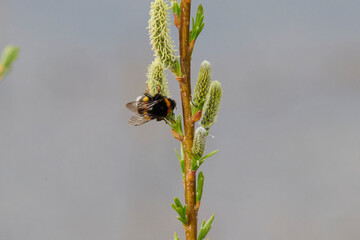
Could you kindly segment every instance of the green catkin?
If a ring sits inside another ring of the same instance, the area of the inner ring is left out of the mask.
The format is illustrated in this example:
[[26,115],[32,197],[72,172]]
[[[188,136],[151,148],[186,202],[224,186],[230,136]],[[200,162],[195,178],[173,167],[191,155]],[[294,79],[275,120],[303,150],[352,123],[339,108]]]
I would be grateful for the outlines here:
[[170,36],[170,30],[168,26],[168,10],[170,7],[162,0],[154,0],[151,4],[149,27],[150,42],[155,53],[155,56],[159,57],[162,62],[166,68],[173,69],[175,62],[175,52],[174,48],[173,43]]
[[196,129],[193,143],[193,147],[192,151],[194,155],[198,157],[202,157],[203,154],[205,149],[207,132],[204,127],[200,126]]
[[193,102],[196,107],[201,107],[201,106],[204,102],[209,90],[211,78],[211,65],[207,60],[203,61],[200,67],[200,69],[194,92],[193,98]]
[[215,123],[220,105],[222,91],[220,82],[216,81],[215,81],[211,83],[209,92],[204,105],[200,124],[207,130]]
[[164,67],[159,58],[155,58],[153,62],[149,65],[148,70],[147,76],[148,80],[146,81],[149,94],[152,95],[159,93],[164,96],[169,97],[169,91],[168,89],[166,77],[164,71]]

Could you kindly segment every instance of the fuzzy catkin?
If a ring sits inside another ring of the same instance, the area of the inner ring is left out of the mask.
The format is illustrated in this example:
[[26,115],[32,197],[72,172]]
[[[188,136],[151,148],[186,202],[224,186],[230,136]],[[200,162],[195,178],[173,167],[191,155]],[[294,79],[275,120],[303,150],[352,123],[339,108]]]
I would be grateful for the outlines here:
[[204,105],[200,124],[207,130],[216,122],[218,111],[220,107],[220,103],[222,94],[222,91],[220,82],[216,81],[215,81],[211,83],[209,92]]
[[200,126],[196,129],[195,133],[193,145],[193,149],[192,150],[193,154],[197,156],[198,157],[202,157],[203,154],[205,149],[206,144],[206,140],[207,132],[204,127]]
[[164,67],[159,58],[155,58],[153,62],[149,65],[148,70],[147,76],[148,80],[146,81],[147,85],[147,88],[150,95],[155,95],[159,93],[164,96],[169,97],[169,91],[168,89],[166,77],[164,71]]
[[175,62],[175,52],[174,48],[173,43],[170,36],[170,30],[168,26],[168,12],[169,6],[162,0],[154,0],[151,4],[149,27],[150,42],[155,53],[155,56],[159,57],[162,62],[166,68],[173,69]]
[[203,104],[208,93],[210,85],[211,77],[211,66],[209,62],[205,60],[206,61],[203,61],[200,67],[200,69],[194,92],[193,98],[193,102],[197,107],[201,104]]

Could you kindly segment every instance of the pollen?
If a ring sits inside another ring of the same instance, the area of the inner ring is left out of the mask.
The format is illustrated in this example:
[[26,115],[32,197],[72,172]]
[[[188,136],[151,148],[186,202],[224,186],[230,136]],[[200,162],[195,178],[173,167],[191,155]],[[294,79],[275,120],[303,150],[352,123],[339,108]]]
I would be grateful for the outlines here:
[[150,101],[149,100],[149,99],[146,95],[142,100],[144,102]]

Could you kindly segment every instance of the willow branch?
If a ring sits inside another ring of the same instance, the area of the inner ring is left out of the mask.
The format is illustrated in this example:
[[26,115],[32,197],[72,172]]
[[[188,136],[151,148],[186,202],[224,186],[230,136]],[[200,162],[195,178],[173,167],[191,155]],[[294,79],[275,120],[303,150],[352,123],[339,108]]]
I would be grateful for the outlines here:
[[185,154],[185,202],[187,206],[187,211],[188,225],[185,226],[186,240],[197,240],[197,215],[195,210],[196,198],[196,175],[191,169],[191,159],[188,153],[191,153],[194,135],[194,125],[192,119],[191,104],[191,80],[190,76],[191,72],[191,54],[189,44],[189,32],[190,20],[191,0],[182,0],[181,5],[181,12],[179,33],[180,49],[180,60],[181,70],[183,74],[182,79],[179,80],[180,84],[184,126],[184,138],[182,142]]

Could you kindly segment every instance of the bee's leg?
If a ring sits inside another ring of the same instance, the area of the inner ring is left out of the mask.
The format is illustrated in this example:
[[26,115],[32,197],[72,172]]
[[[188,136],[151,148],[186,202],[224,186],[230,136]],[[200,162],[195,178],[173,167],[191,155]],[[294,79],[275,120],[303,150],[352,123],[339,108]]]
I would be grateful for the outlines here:
[[157,117],[156,119],[157,121],[161,121],[165,119],[162,117]]

